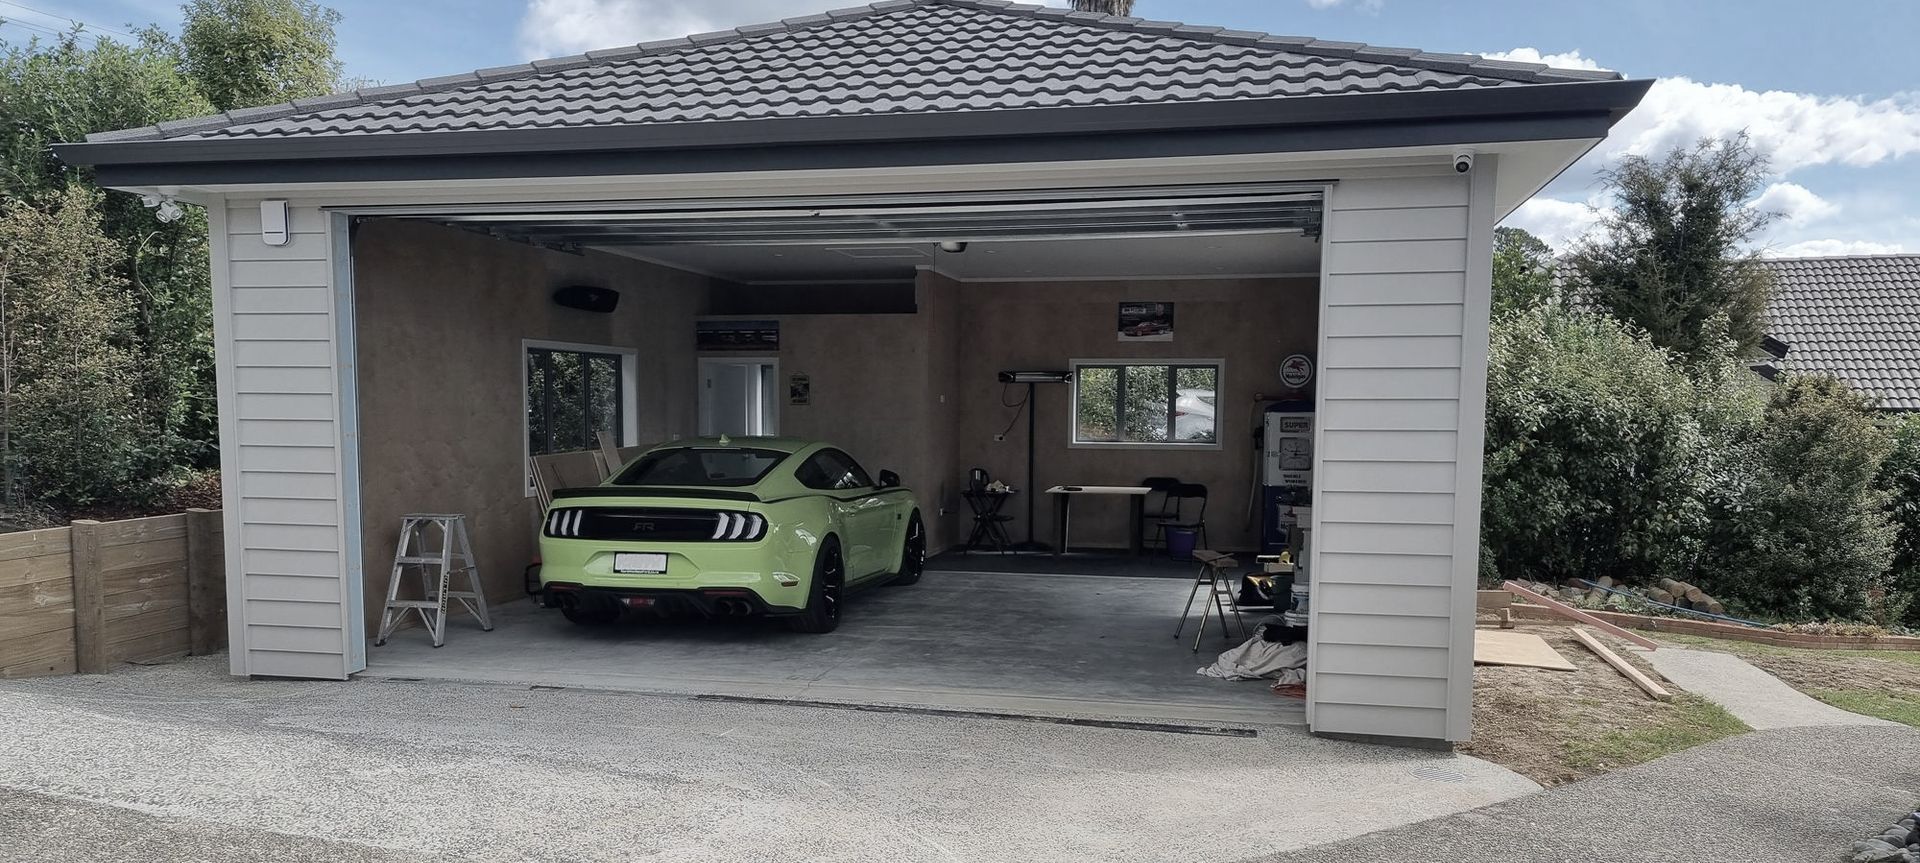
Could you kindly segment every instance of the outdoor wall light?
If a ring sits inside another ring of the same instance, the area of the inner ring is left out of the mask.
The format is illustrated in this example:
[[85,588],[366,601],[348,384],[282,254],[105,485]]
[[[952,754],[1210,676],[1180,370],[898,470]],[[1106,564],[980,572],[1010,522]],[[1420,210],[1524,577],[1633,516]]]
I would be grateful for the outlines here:
[[155,210],[155,215],[161,222],[170,223],[178,220],[185,212],[171,195],[144,195],[141,202],[149,208]]

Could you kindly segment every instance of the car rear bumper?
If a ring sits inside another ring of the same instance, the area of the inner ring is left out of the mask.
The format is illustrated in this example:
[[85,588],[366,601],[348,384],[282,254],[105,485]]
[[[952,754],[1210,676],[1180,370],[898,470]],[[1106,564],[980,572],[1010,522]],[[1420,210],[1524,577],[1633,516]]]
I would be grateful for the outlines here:
[[596,586],[564,581],[545,581],[537,597],[545,608],[561,608],[592,604],[610,604],[629,608],[691,611],[709,616],[777,616],[801,613],[803,608],[771,604],[765,597],[750,588],[727,586],[681,588]]

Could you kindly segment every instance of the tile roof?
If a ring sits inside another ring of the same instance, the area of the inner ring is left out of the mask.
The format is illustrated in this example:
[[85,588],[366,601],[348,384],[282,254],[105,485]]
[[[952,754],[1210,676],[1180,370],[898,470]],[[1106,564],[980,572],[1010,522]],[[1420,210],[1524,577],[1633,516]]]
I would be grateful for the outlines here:
[[1776,277],[1776,292],[1768,316],[1768,333],[1788,344],[1790,351],[1780,367],[1790,372],[1818,372],[1834,375],[1881,399],[1883,408],[1920,411],[1920,255],[1879,255],[1768,260],[1764,262]]
[[558,128],[869,114],[895,114],[1077,107],[1495,87],[1617,79],[1613,73],[1553,69],[1540,65],[1145,20],[988,0],[890,0],[873,5],[654,43],[302,100],[88,137],[93,142],[207,139],[312,137],[453,131]]

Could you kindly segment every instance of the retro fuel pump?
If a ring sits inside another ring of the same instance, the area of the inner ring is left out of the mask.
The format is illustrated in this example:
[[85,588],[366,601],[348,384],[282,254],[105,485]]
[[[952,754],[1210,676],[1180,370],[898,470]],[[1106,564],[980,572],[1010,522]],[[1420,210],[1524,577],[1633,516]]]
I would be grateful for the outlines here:
[[1281,380],[1291,391],[1288,398],[1268,404],[1263,414],[1259,500],[1261,515],[1261,551],[1267,555],[1295,546],[1296,527],[1305,528],[1310,507],[1314,458],[1314,405],[1309,390],[1313,375],[1312,359],[1302,354],[1286,357],[1281,366]]

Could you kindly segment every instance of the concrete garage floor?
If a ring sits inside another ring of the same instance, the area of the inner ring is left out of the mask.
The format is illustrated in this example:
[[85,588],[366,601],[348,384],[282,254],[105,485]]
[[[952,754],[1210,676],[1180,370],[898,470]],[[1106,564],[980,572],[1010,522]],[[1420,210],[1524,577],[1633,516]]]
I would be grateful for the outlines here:
[[[440,861],[898,861],[904,863],[1231,861],[1299,848],[1462,811],[1537,791],[1536,785],[1502,768],[1465,756],[1317,739],[1290,727],[1263,726],[1247,738],[696,700],[691,698],[423,681],[251,681],[227,676],[225,656],[97,675],[0,683],[0,860],[42,863],[154,860],[249,863],[265,860]],[[1418,838],[1389,846],[1389,858],[1420,847]],[[1349,860],[1382,857],[1374,847]]]
[[[453,680],[681,694],[920,706],[952,709],[1221,724],[1302,724],[1302,702],[1273,695],[1264,681],[1221,681],[1195,672],[1241,638],[1221,639],[1215,618],[1198,654],[1192,651],[1192,621],[1180,641],[1171,637],[1192,582],[1159,578],[930,572],[916,585],[863,590],[848,599],[841,628],[829,635],[794,635],[778,621],[667,622],[638,620],[607,628],[575,627],[555,612],[522,601],[494,609],[496,631],[481,633],[469,618],[455,617],[444,647],[434,650],[422,629],[399,632],[385,646],[369,648],[369,677]],[[1249,627],[1265,613],[1247,613]]]

